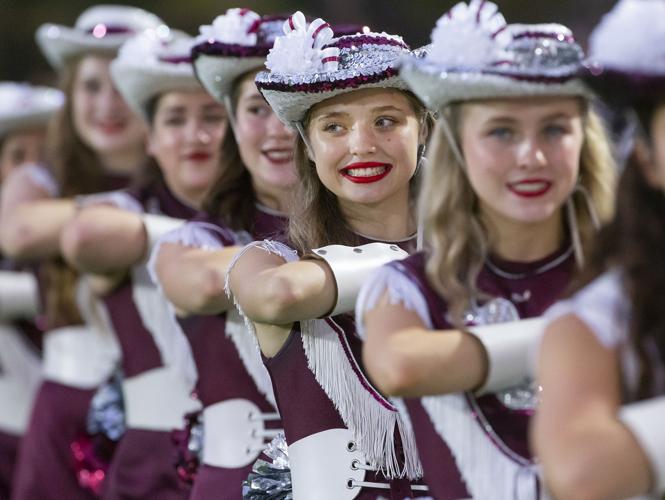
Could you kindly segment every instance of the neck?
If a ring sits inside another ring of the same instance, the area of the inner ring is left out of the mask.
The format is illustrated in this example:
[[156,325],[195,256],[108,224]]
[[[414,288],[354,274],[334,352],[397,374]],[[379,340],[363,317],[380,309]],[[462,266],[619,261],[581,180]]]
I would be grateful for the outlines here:
[[411,209],[409,197],[409,189],[391,198],[375,204],[363,204],[349,203],[339,199],[340,207],[347,223],[354,232],[372,239],[387,241],[395,241],[402,240],[411,236],[416,232],[416,224]]
[[134,177],[138,175],[145,162],[146,157],[144,148],[142,147],[131,150],[103,155],[98,155],[106,172],[113,174],[126,175],[130,177]]
[[559,249],[564,239],[564,229],[562,221],[562,211],[560,210],[547,220],[531,223],[518,222],[513,220],[488,220],[491,218],[485,217],[485,224],[490,228],[492,253],[503,259],[518,262],[533,262],[546,257]]
[[182,190],[175,189],[168,185],[171,194],[183,204],[197,210],[202,210],[203,205],[207,195],[207,191],[200,192],[189,192]]
[[256,185],[254,189],[257,201],[262,205],[280,213],[289,213],[289,201],[292,196],[292,189],[281,189],[275,188],[270,190],[258,188]]

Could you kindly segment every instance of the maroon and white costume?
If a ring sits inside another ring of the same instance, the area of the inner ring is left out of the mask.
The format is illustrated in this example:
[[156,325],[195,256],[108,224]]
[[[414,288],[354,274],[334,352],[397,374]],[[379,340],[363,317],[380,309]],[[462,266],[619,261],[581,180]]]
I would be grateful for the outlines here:
[[[288,445],[294,495],[321,499],[346,498],[372,499],[387,495],[394,499],[415,496],[425,491],[425,486],[411,481],[420,477],[420,465],[410,429],[406,428],[396,406],[375,389],[365,374],[361,362],[361,342],[355,333],[355,322],[352,314],[341,314],[337,316],[296,322],[283,346],[275,356],[262,359],[270,374]],[[280,256],[287,261],[297,260],[296,252],[283,243],[267,240],[250,244],[247,248],[257,247]],[[416,242],[414,237],[401,242],[385,242],[408,251],[414,251]],[[363,245],[376,242],[360,236]]]
[[[529,384],[520,387],[478,397],[471,393],[446,395],[404,400],[404,406],[411,421],[430,494],[438,499],[485,498],[536,498],[538,489],[532,457],[528,449],[527,429],[529,417],[533,414],[537,397]],[[562,294],[569,283],[575,264],[572,246],[568,245],[552,255],[533,263],[506,262],[494,257],[490,258],[477,279],[480,292],[501,299],[478,305],[467,313],[467,323],[472,326],[539,316]],[[388,292],[391,303],[398,303],[417,313],[427,327],[437,330],[453,329],[446,316],[447,304],[429,285],[424,270],[426,255],[420,252],[404,260],[388,264],[367,281],[359,298],[357,313],[358,318],[377,304],[384,291]]]
[[[26,429],[34,397],[41,378],[41,363],[40,359],[41,333],[34,322],[40,307],[35,273],[37,269],[21,269],[8,260],[0,258],[0,500],[9,499],[13,472],[20,439]],[[0,142],[14,134],[35,128],[45,129],[52,115],[58,111],[64,101],[63,93],[55,89],[11,82],[0,82]],[[23,166],[24,169],[39,170],[37,166]]]
[[[203,448],[202,465],[196,475],[191,497],[203,499],[212,497],[234,499],[240,497],[242,485],[267,442],[281,430],[282,426],[276,407],[271,382],[262,361],[256,340],[246,332],[244,321],[234,309],[223,314],[204,316],[200,315],[190,316],[178,320],[188,340],[197,368],[196,393],[203,406]],[[169,233],[160,239],[152,255],[159,253],[159,245],[170,242],[211,250],[245,243],[253,238],[278,237],[283,234],[287,220],[284,216],[257,204],[251,237],[242,231],[237,233],[228,228],[223,221],[216,221],[205,215],[200,215],[179,229]]]
[[[400,74],[414,91],[432,110],[441,111],[453,102],[536,96],[587,96],[585,88],[575,77],[581,66],[582,52],[568,29],[560,25],[507,25],[495,4],[481,0],[472,0],[469,4],[459,3],[440,18],[432,34],[432,43],[422,58],[411,57],[400,67]],[[527,446],[527,422],[535,407],[537,394],[528,382],[481,398],[470,393],[436,396],[404,401],[411,420],[430,493],[437,499],[482,498],[510,499],[517,498],[537,498],[540,494],[536,470]],[[496,299],[483,303],[478,296],[464,319],[468,325],[484,325],[538,316],[563,293],[581,249],[574,216],[570,216],[571,243],[542,261],[528,264],[501,261],[495,257],[489,256],[477,280],[478,289]],[[426,255],[418,254],[398,263],[390,264],[364,286],[357,307],[358,318],[374,306],[387,288],[391,299],[418,313],[424,324],[433,329],[448,329],[452,327],[446,316],[447,305],[429,285],[425,275]],[[445,115],[440,113],[439,123],[461,168],[465,165],[464,156]],[[568,214],[575,213],[571,204]],[[438,164],[429,168],[444,168]]]

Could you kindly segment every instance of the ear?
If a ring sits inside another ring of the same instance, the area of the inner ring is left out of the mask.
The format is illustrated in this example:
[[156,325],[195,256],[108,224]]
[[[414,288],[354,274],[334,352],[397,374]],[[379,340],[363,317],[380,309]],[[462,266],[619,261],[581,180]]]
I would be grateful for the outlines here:
[[643,138],[636,138],[634,148],[638,166],[640,169],[645,179],[650,186],[656,189],[663,189],[662,182],[658,175],[658,169],[653,160],[653,153],[651,149],[647,144]]

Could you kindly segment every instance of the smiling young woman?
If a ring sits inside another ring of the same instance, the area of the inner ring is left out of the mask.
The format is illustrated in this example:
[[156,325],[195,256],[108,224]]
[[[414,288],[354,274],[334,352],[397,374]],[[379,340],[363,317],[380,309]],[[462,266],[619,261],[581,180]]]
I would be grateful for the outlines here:
[[[389,395],[405,396],[404,408],[412,422],[427,485],[435,498],[515,498],[538,498],[538,488],[527,440],[527,424],[538,397],[526,380],[529,345],[538,338],[538,323],[516,320],[538,316],[563,292],[575,270],[576,259],[589,249],[594,230],[593,218],[607,219],[611,206],[612,166],[609,148],[597,118],[589,108],[586,89],[575,77],[583,56],[567,28],[559,25],[506,25],[495,4],[475,0],[469,4],[459,4],[438,21],[428,53],[422,60],[412,59],[401,70],[416,94],[440,113],[420,202],[425,251],[386,266],[364,285],[359,298],[356,321],[366,338],[363,355],[370,378]],[[456,59],[465,55],[454,50],[460,43],[475,56],[463,65]],[[507,325],[482,326],[507,321]]]
[[[398,60],[411,51],[398,36],[371,33],[343,36],[328,44],[333,33],[321,19],[308,24],[299,12],[284,25],[286,35],[278,38],[267,60],[268,71],[256,76],[259,89],[281,119],[300,132],[295,152],[298,181],[288,235],[288,246],[276,241],[258,242],[248,246],[234,263],[228,277],[231,292],[242,313],[254,323],[256,333],[273,384],[289,448],[294,495],[322,498],[377,498],[382,494],[409,496],[418,490],[419,465],[410,434],[404,433],[398,410],[365,379],[360,365],[359,344],[350,315],[357,285],[373,266],[414,250],[416,226],[413,210],[413,192],[419,160],[431,125],[425,108],[406,88],[394,69]],[[313,251],[318,257],[342,256],[351,272],[346,278],[332,270],[340,260],[296,259],[323,245],[332,245]],[[302,40],[311,44],[317,56],[311,61],[288,44]],[[326,455],[329,465],[323,466],[322,456]],[[363,245],[354,249],[340,245]],[[260,280],[262,287],[250,286]]]

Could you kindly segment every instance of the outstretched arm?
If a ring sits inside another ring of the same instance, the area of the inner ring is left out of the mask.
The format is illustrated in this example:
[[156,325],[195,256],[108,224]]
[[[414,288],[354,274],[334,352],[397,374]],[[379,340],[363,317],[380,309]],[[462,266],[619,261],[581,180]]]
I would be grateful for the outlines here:
[[386,293],[375,307],[365,312],[364,321],[366,339],[363,349],[363,362],[370,376],[379,389],[388,395],[413,397],[426,395],[458,392],[477,388],[484,382],[488,368],[487,357],[482,344],[471,334],[457,330],[435,331],[429,330],[419,315],[401,304],[391,304]]
[[542,464],[545,480],[555,498],[606,499],[631,497],[648,491],[652,482],[648,460],[633,435],[617,416],[621,402],[618,353],[601,345],[592,332],[577,316],[570,314],[558,319],[548,326],[542,343],[539,366],[539,382],[543,389],[542,400],[532,428],[532,444]]
[[215,250],[202,249],[175,243],[164,243],[160,246],[156,259],[155,270],[161,285],[168,299],[184,314],[218,314],[228,310],[233,304],[224,291],[225,279],[229,264],[240,248],[236,246],[227,247]]
[[74,214],[76,209],[74,201],[70,199],[55,199],[52,192],[40,184],[33,182],[27,170],[23,168],[12,173],[2,186],[0,213],[0,245],[4,253],[12,258],[30,259],[51,257],[60,254],[59,242],[60,234],[65,224]]
[[145,257],[147,248],[147,238],[141,215],[106,205],[87,207],[78,212],[64,227],[61,238],[61,247],[63,255],[73,266],[83,272],[99,274],[109,274],[127,270],[138,263]]
[[335,305],[336,291],[335,280],[329,267],[321,261],[309,260],[286,262],[284,258],[257,247],[253,247],[246,250],[230,272],[230,287],[234,297],[248,318],[255,322],[276,325],[286,325],[296,321],[321,317],[329,313]]

